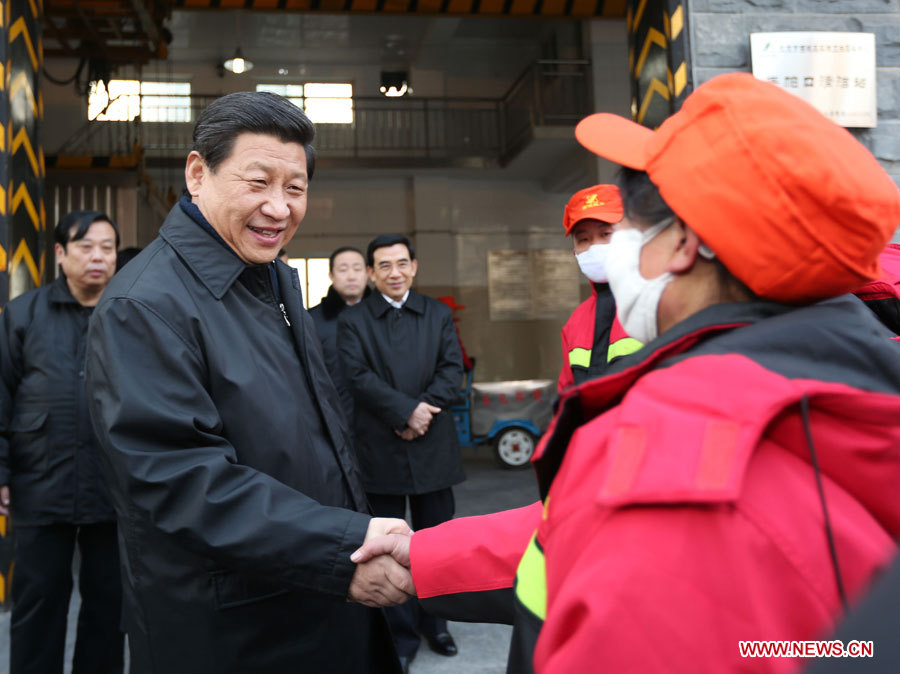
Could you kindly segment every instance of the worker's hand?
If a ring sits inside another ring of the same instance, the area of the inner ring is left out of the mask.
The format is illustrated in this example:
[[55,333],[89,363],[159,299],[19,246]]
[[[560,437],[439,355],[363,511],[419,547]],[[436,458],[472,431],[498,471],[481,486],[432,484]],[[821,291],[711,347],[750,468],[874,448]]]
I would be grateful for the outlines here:
[[10,492],[8,485],[2,485],[0,488],[0,515],[9,516]]
[[357,550],[351,556],[351,561],[358,563],[363,563],[380,555],[389,555],[402,566],[410,568],[409,552],[411,536],[399,534],[389,534],[368,540]]
[[402,431],[394,430],[395,434],[406,441],[410,441],[415,439],[419,437],[416,433],[412,428],[407,428]]
[[408,536],[413,532],[405,520],[397,518],[373,517],[369,523],[364,541],[365,542],[387,534],[402,534]]
[[440,413],[441,409],[423,401],[418,404],[407,421],[408,427],[414,430],[418,436],[424,435],[427,431],[434,416]]

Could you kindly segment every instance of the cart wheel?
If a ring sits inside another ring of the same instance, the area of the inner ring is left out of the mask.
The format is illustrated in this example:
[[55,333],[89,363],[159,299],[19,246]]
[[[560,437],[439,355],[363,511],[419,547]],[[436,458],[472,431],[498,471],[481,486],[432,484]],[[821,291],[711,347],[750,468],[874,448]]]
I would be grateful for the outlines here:
[[535,449],[535,438],[531,433],[520,427],[509,427],[498,435],[495,442],[495,455],[500,464],[504,467],[522,467],[528,465]]

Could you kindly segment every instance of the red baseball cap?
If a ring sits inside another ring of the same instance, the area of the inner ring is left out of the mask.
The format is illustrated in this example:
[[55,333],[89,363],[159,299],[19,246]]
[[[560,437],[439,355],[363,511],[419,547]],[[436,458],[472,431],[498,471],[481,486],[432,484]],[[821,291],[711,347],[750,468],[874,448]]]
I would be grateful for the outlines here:
[[586,219],[594,219],[611,224],[619,222],[623,216],[623,207],[618,188],[614,185],[601,184],[578,191],[572,196],[564,210],[563,225],[566,231],[566,236],[569,236],[577,223]]
[[603,113],[588,116],[576,127],[576,137],[586,148],[618,164],[646,171],[668,205],[710,247],[729,270],[760,297],[799,304],[853,291],[881,274],[877,259],[900,222],[900,190],[871,154],[848,131],[830,121],[799,97],[744,72],[719,75],[696,89],[679,110],[654,131],[619,116]]

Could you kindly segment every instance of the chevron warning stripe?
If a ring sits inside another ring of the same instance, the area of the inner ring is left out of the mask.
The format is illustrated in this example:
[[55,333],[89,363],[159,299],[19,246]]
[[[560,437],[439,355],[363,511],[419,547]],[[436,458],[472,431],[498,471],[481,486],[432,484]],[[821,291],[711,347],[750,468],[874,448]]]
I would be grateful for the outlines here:
[[25,72],[19,72],[13,79],[9,88],[9,99],[11,104],[19,92],[24,92],[26,99],[30,104],[35,117],[39,117],[39,110],[31,84],[29,80],[29,75]]
[[13,216],[17,213],[20,205],[24,204],[27,213],[36,231],[40,231],[40,219],[34,203],[25,183],[20,183],[15,192],[11,182],[10,187],[10,192],[14,194],[11,199],[10,212]]
[[40,286],[40,275],[37,265],[25,239],[21,239],[17,247],[10,264],[10,273],[15,274],[16,269],[24,262],[34,283],[35,287]]
[[8,41],[10,45],[21,35],[25,43],[31,62],[32,68],[36,71],[39,66],[39,61],[30,35],[25,21],[25,17],[19,17],[10,28],[9,37]]
[[10,152],[14,156],[19,148],[24,147],[24,149],[35,176],[40,176],[41,173],[37,158],[35,154],[25,128],[21,127],[12,142]]
[[667,41],[665,35],[653,28],[650,28],[643,45],[635,69],[635,76],[640,77],[641,73],[646,62],[652,46],[656,45],[664,50],[667,49]]
[[670,97],[669,88],[658,80],[654,78],[650,82],[648,90],[645,94],[637,115],[637,121],[642,124],[646,117],[650,104],[654,102],[654,96],[658,96],[665,101],[669,101]]
[[626,25],[629,36],[629,66],[632,82],[632,114],[637,121],[652,128],[656,127],[679,107],[691,88],[685,26],[686,16],[682,0],[630,0],[626,16]]

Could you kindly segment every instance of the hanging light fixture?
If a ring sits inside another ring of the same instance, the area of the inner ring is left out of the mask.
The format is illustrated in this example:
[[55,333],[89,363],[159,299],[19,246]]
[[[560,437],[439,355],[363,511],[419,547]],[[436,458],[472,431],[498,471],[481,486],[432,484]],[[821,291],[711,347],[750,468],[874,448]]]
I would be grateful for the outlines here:
[[241,74],[247,72],[253,68],[254,64],[250,61],[244,58],[240,47],[238,47],[233,57],[225,61],[223,65],[225,69],[236,74]]
[[381,71],[381,83],[380,92],[387,97],[401,97],[407,94],[413,94],[412,89],[408,83],[408,75],[407,71]]

